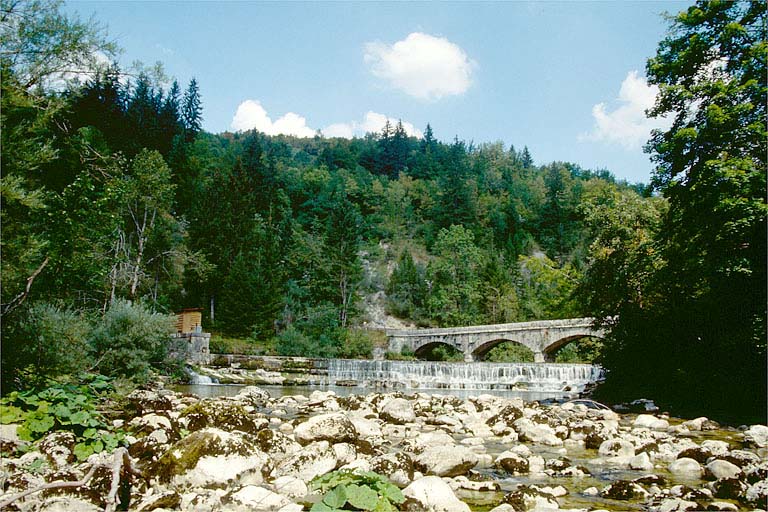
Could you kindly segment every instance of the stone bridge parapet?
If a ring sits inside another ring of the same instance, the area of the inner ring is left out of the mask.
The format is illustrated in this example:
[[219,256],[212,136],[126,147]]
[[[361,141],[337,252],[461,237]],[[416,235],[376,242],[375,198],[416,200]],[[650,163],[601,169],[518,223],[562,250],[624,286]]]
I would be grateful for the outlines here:
[[575,318],[569,319],[524,322],[516,323],[443,328],[396,330],[387,330],[387,334],[390,351],[399,353],[405,348],[417,353],[436,344],[447,344],[461,351],[464,355],[466,361],[481,359],[494,347],[504,342],[515,342],[528,348],[534,353],[534,362],[545,362],[561,347],[577,339],[587,337],[604,337],[604,329],[594,328],[594,318]]

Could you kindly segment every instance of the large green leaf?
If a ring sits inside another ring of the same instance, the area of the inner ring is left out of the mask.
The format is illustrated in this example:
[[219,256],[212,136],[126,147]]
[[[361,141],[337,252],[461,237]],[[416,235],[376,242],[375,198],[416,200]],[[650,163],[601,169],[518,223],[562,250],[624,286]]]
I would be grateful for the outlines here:
[[65,423],[61,420],[68,420],[72,413],[70,409],[66,405],[62,403],[58,403],[51,408],[51,413],[58,418],[59,418],[60,422]]
[[76,456],[79,461],[83,461],[94,452],[93,447],[83,442],[76,444],[73,450],[74,455]]
[[317,502],[311,507],[310,512],[334,512],[335,509],[332,508],[327,505],[321,501]]
[[379,493],[391,502],[397,504],[403,503],[406,500],[399,488],[392,484],[388,483],[379,487]]
[[361,510],[372,511],[376,506],[378,499],[378,493],[369,487],[353,484],[346,486],[347,500],[352,506]]
[[339,485],[327,493],[323,498],[323,502],[333,509],[339,509],[343,507],[347,501],[347,497],[346,488],[344,485]]
[[380,497],[377,502],[373,512],[396,512],[397,509],[389,502],[386,498]]
[[26,441],[31,441],[34,439],[32,433],[26,425],[23,424],[17,428],[17,434],[20,439]]
[[0,424],[5,424],[14,423],[24,419],[25,418],[25,414],[22,409],[15,406],[2,406],[0,409]]
[[81,410],[71,415],[70,420],[72,424],[84,426],[90,426],[91,420],[91,415],[89,412]]
[[34,416],[30,416],[27,421],[26,424],[30,432],[37,433],[43,433],[47,432],[52,429],[55,423],[54,417],[50,415],[46,414],[35,414]]

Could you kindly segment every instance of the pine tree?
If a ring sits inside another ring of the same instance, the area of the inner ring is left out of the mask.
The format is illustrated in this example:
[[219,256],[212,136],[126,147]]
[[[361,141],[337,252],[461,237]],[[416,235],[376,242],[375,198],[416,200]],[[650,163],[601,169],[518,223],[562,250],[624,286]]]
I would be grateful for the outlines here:
[[524,148],[520,158],[521,163],[524,169],[530,169],[533,165],[533,160],[527,146],[524,146]]
[[202,106],[201,97],[199,91],[199,87],[196,79],[192,78],[188,86],[183,99],[182,111],[182,115],[185,131],[185,137],[188,142],[192,141],[201,130],[202,124]]

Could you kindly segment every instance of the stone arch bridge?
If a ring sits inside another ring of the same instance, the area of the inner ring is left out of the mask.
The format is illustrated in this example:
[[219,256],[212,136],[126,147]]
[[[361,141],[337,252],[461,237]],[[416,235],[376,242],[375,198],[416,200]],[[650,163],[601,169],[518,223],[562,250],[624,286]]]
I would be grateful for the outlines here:
[[604,330],[593,327],[594,318],[568,319],[448,328],[396,330],[387,330],[388,350],[394,352],[401,352],[403,348],[407,348],[417,354],[438,344],[447,344],[463,352],[466,361],[481,359],[494,347],[504,342],[515,342],[528,348],[534,353],[534,362],[547,362],[558,349],[575,340],[586,337],[604,337]]

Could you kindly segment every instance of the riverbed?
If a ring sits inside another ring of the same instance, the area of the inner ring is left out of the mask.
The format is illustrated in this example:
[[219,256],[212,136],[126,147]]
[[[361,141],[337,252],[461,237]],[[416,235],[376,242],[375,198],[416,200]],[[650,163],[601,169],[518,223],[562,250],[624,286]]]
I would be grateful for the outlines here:
[[[312,390],[299,386],[299,395],[284,387],[205,386],[196,388],[217,395],[209,397],[171,390],[136,390],[127,397],[124,413],[113,421],[129,432],[127,454],[145,478],[130,478],[121,484],[127,490],[124,499],[131,510],[248,511],[302,512],[324,497],[311,489],[313,480],[332,471],[372,471],[388,477],[405,495],[399,510],[439,512],[509,512],[535,510],[597,511],[642,510],[661,512],[692,510],[759,510],[768,498],[768,427],[760,424],[742,428],[723,427],[705,418],[686,420],[651,414],[621,414],[584,403],[545,404],[479,392],[462,398],[446,393],[386,391],[356,394],[354,388]],[[75,464],[68,440],[53,435],[30,450],[4,460],[5,494],[21,493],[36,482],[83,479],[96,460]],[[102,478],[68,491],[20,498],[18,510],[103,510],[110,480]]]

